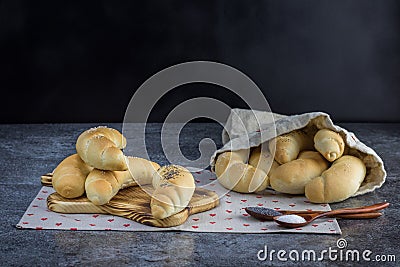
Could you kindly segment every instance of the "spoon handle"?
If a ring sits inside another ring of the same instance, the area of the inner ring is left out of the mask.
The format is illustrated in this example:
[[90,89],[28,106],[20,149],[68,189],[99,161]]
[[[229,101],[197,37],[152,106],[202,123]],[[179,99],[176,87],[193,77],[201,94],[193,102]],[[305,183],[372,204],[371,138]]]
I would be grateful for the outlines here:
[[[387,202],[380,202],[382,203],[378,203],[368,206],[364,206],[356,208],[348,208],[338,209],[341,210],[347,210],[354,211],[353,213],[362,213],[375,211],[380,210],[386,208],[391,204]],[[362,210],[360,211],[356,211],[357,210]]]
[[349,214],[345,214],[334,216],[335,218],[348,219],[370,219],[377,218],[383,215],[379,212],[372,212],[370,213],[363,213]]
[[367,213],[383,209],[389,206],[389,203],[385,202],[381,203],[379,203],[369,206],[360,207],[356,208],[346,208],[334,210],[324,213],[322,213],[316,216],[315,219],[324,216],[333,216],[345,214],[365,213]]

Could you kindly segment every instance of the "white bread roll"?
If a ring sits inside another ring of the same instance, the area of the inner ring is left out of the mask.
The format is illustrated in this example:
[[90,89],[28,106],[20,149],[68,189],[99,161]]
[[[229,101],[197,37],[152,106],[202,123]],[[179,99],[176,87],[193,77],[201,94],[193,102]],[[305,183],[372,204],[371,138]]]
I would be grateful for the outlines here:
[[349,155],[345,155],[333,162],[332,166],[318,177],[310,181],[305,187],[305,195],[311,202],[318,203],[333,203],[342,201],[352,196],[357,191],[364,179],[366,174],[366,166],[359,158]]
[[194,179],[191,173],[184,167],[176,165],[161,166],[155,174],[154,173],[153,180],[154,191],[153,193],[150,204],[152,214],[155,219],[164,219],[181,211],[186,208],[194,193],[195,187]]
[[154,175],[160,167],[161,166],[157,163],[143,158],[133,157],[127,156],[128,162],[128,172],[137,184],[142,185],[152,184],[153,177]]
[[94,169],[88,174],[85,185],[86,194],[89,200],[96,205],[103,205],[107,203],[122,189],[130,186],[151,184],[153,175],[159,167],[157,163],[149,161],[145,159],[133,157],[128,157],[129,170],[123,171],[110,171]]
[[279,163],[275,160],[274,159],[270,153],[265,151],[261,152],[261,145],[260,145],[252,151],[249,160],[249,165],[251,165],[256,168],[259,168],[265,172],[269,178],[271,174],[279,165]]
[[341,157],[344,153],[345,145],[344,141],[340,134],[331,130],[327,129],[321,129],[315,134],[314,139],[314,145],[315,149],[321,153],[328,161],[332,162],[337,159]]
[[313,150],[313,143],[312,139],[305,133],[301,130],[296,130],[289,133],[278,136],[273,139],[269,141],[269,148],[270,152],[274,155],[275,159],[279,164],[283,164],[291,161],[297,158],[300,152],[304,150]]
[[62,161],[55,169],[53,173],[52,180],[52,185],[56,192],[62,196],[66,198],[75,198],[83,195],[85,191],[85,186],[84,188],[86,178],[89,173],[93,168],[84,163],[82,160],[77,154],[73,154]]
[[318,152],[314,151],[302,151],[297,159],[281,165],[275,169],[270,178],[270,184],[273,189],[279,192],[291,194],[304,194],[305,190],[305,186],[309,181],[318,176],[327,169],[329,165],[327,161]]
[[126,146],[126,140],[119,131],[111,128],[103,127],[96,127],[85,131],[77,138],[76,147],[77,152],[83,161],[94,168],[105,170],[122,171],[127,169],[127,165],[126,158],[121,150]]
[[242,149],[244,150],[240,150],[231,152],[225,152],[219,155],[215,164],[215,172],[217,176],[218,177],[222,175],[228,167],[229,165],[234,163],[235,162],[240,162],[244,163],[247,162],[249,150],[247,149]]
[[215,167],[215,172],[217,176],[219,183],[227,189],[242,193],[250,193],[264,190],[268,185],[268,176],[265,171],[260,168],[256,168],[253,166],[246,163],[248,158],[249,149],[239,150],[240,151],[225,152],[219,155],[216,162]]

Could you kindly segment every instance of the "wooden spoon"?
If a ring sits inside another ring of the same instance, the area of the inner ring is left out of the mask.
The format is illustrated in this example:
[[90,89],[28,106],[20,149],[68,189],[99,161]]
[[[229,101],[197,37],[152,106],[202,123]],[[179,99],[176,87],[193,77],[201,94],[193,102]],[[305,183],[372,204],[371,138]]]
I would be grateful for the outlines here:
[[273,219],[279,224],[285,227],[290,228],[296,228],[305,226],[313,221],[318,218],[329,216],[334,216],[348,214],[368,213],[388,207],[390,203],[384,202],[385,203],[380,203],[369,206],[367,206],[356,208],[347,208],[339,209],[321,213],[299,214],[293,216],[298,216],[305,220],[305,222],[293,223],[285,221],[283,215],[279,216],[275,216]]
[[[272,221],[275,216],[287,215],[292,214],[300,215],[315,214],[315,213],[320,214],[326,211],[296,211],[282,210],[278,211],[271,209],[267,208],[263,208],[257,209],[260,207],[247,207],[245,209],[248,214],[257,219],[261,221]],[[331,216],[332,217],[343,219],[371,219],[380,217],[383,214],[379,212],[370,212],[368,213],[346,214]]]

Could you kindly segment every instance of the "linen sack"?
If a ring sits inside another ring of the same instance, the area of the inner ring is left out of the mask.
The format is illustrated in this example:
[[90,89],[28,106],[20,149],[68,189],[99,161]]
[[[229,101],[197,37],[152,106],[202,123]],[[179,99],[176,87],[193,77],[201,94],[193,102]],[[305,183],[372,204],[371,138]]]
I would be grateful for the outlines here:
[[299,129],[314,133],[320,129],[327,128],[339,133],[342,137],[348,149],[346,153],[360,158],[366,166],[367,170],[366,176],[359,189],[353,196],[359,195],[374,191],[377,188],[381,187],[386,178],[386,174],[383,161],[374,150],[363,143],[351,132],[339,126],[335,125],[328,114],[321,112],[313,112],[288,116],[265,111],[261,111],[241,109],[232,109],[222,133],[222,141],[224,146],[216,151],[212,156],[210,160],[211,170],[214,171],[215,162],[218,154],[228,151],[234,151],[242,149],[246,149],[259,146],[260,144],[268,141],[277,136]]

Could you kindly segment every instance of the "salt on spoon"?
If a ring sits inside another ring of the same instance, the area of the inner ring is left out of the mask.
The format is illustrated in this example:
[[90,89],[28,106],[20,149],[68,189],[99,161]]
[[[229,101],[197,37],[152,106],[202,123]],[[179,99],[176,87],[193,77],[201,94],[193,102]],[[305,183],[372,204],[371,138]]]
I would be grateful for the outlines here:
[[277,216],[275,220],[278,222],[289,223],[296,224],[300,223],[304,223],[307,221],[304,218],[298,215],[292,214],[287,215]]

